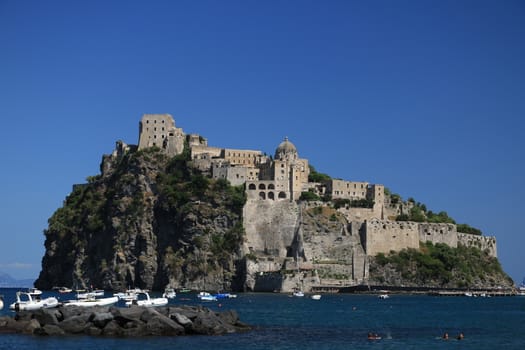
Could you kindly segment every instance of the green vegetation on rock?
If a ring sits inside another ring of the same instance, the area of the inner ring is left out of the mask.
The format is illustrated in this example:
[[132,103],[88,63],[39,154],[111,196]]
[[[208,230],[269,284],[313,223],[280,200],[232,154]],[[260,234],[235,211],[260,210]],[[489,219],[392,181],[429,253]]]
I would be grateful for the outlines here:
[[392,252],[387,255],[380,253],[372,259],[370,267],[370,279],[378,284],[414,286],[423,286],[453,288],[476,288],[490,286],[495,287],[508,284],[511,279],[504,273],[498,260],[477,248],[460,245],[456,248],[452,248],[445,244],[439,243],[434,245],[430,242],[421,243],[421,249],[405,249],[399,252]]
[[176,285],[207,285],[216,289],[221,289],[232,284],[236,278],[235,259],[240,259],[237,252],[243,240],[242,209],[246,200],[244,186],[231,186],[227,180],[213,180],[191,167],[188,150],[170,159],[156,146],[139,151],[129,152],[118,158],[105,157],[103,161],[104,175],[89,176],[86,184],[76,185],[61,207],[49,218],[49,226],[45,231],[47,252],[43,260],[43,269],[36,283],[40,288],[49,289],[53,286],[62,285],[83,287],[94,285],[101,288],[124,289],[130,286],[159,290],[169,283]]

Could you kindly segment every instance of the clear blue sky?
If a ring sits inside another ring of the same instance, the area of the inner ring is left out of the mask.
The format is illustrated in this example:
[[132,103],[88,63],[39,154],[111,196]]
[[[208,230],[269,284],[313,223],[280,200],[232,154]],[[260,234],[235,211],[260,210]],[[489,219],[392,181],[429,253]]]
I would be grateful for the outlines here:
[[499,256],[505,270],[518,282],[525,276],[524,192],[525,168],[525,1],[319,1],[44,1],[0,0],[0,75],[1,151],[0,270],[19,278],[37,278],[45,249],[43,231],[49,218],[67,196],[73,184],[85,182],[86,176],[98,174],[102,155],[110,153],[118,139],[134,144],[138,143],[138,124],[142,113],[171,113],[183,131],[202,134],[212,146],[263,150],[271,155],[286,135],[297,146],[300,156],[308,159],[319,171],[343,179],[383,184],[406,199],[412,197],[434,211],[445,211],[459,223],[467,223],[497,237]]

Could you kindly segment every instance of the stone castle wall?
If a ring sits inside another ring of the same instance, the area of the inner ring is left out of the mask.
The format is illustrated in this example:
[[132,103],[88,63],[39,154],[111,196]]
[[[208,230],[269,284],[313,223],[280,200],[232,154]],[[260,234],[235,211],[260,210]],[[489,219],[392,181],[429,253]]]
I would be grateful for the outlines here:
[[490,256],[497,258],[497,251],[496,238],[492,236],[482,236],[464,233],[458,233],[458,243],[464,245],[468,247],[476,247],[483,251],[487,251]]
[[452,224],[440,223],[419,223],[419,241],[424,242],[430,241],[434,244],[441,243],[447,244],[449,246],[454,248],[457,247],[458,239],[458,234],[456,229],[456,225]]
[[411,222],[398,222],[373,219],[364,222],[361,231],[361,241],[368,256],[373,256],[379,253],[388,253],[391,251],[399,251],[406,248],[419,248],[419,227],[417,223]]

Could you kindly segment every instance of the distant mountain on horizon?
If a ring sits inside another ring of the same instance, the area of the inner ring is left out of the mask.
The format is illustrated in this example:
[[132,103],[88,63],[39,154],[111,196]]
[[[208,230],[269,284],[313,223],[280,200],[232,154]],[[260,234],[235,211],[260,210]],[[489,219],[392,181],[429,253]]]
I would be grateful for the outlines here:
[[18,280],[14,278],[8,274],[0,271],[0,288],[29,288],[33,287],[34,279],[22,279]]

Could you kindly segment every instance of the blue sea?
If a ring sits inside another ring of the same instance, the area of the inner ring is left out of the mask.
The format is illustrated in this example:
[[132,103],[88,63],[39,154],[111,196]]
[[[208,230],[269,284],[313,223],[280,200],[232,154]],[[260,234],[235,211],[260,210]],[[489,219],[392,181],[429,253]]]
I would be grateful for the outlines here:
[[[29,350],[60,349],[91,349],[95,350],[114,349],[240,349],[244,350],[293,349],[332,349],[525,349],[525,297],[499,297],[483,298],[393,295],[388,299],[383,300],[374,295],[326,294],[318,301],[310,299],[307,295],[302,298],[279,294],[239,294],[236,299],[222,299],[216,302],[200,302],[194,294],[179,294],[169,303],[192,305],[203,304],[214,310],[236,309],[241,320],[254,326],[253,330],[245,333],[217,336],[152,337],[136,339],[87,337],[88,336],[44,337],[0,334],[0,349],[25,349]],[[4,307],[0,314],[14,314],[7,308],[14,300],[16,289],[0,289],[0,294],[4,295]],[[368,332],[378,333],[382,339],[372,341],[367,339]],[[445,331],[451,336],[447,342],[440,338]],[[461,331],[466,337],[461,341],[454,339]],[[46,295],[58,295],[46,291]]]

